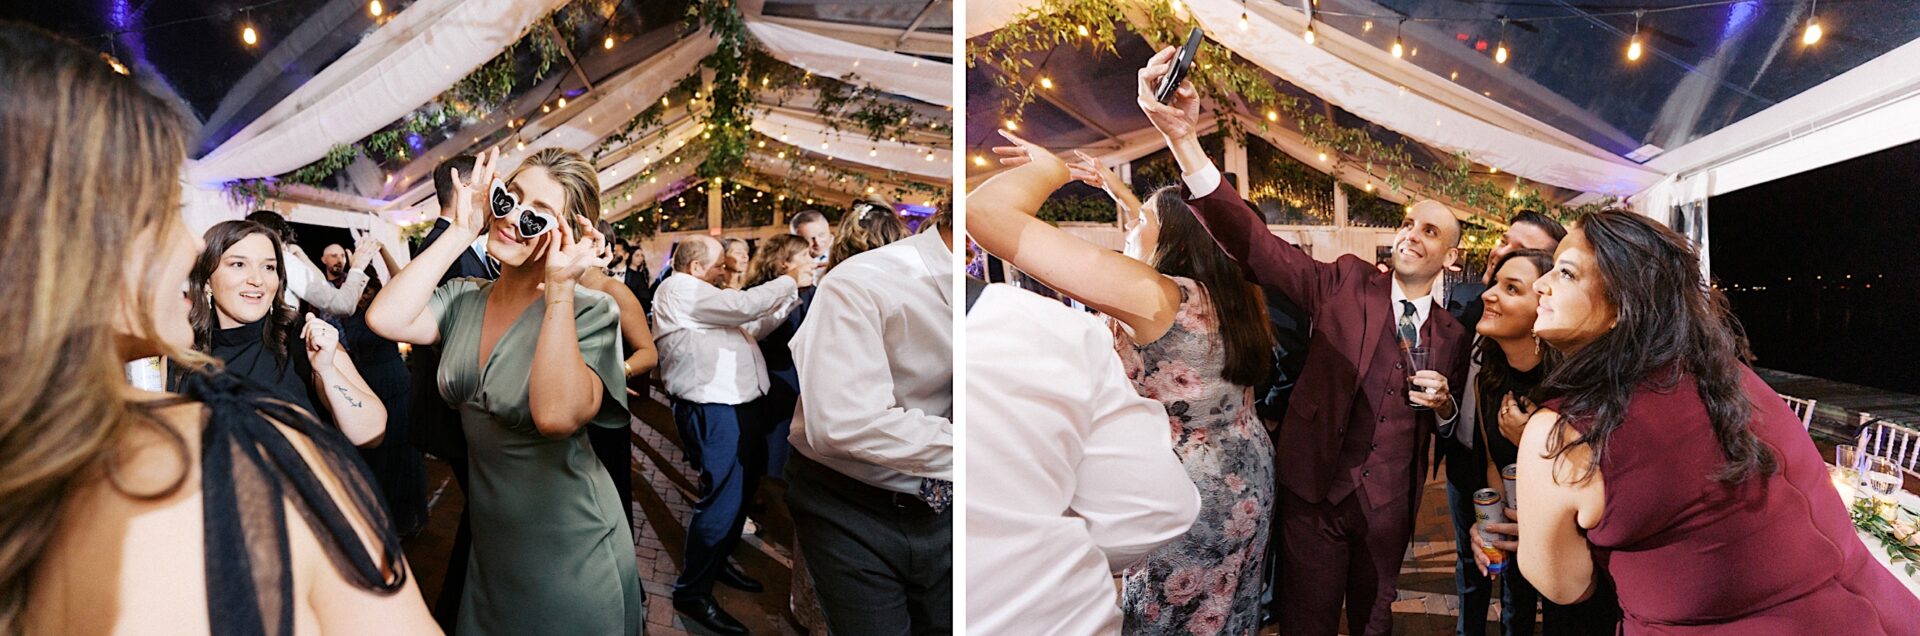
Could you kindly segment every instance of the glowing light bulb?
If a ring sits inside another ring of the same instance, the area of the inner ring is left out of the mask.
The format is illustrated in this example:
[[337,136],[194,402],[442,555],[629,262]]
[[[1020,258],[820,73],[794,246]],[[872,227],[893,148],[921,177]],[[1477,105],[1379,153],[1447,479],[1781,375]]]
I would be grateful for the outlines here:
[[1050,89],[1054,88],[1054,84],[1052,80],[1048,77],[1041,77],[1040,84],[1043,89]]
[[603,42],[603,47],[606,49],[611,50],[615,44],[613,36],[607,36]]
[[257,34],[253,26],[248,25],[243,28],[242,36],[243,42],[249,46],[257,44],[258,40]]
[[1240,31],[1247,31],[1249,28],[1247,13],[1241,13],[1237,24]]
[[1404,48],[1400,39],[1396,38],[1394,42],[1392,43],[1390,51],[1392,56],[1397,59],[1404,57]]
[[1803,45],[1812,45],[1816,43],[1821,39],[1823,32],[1821,27],[1817,21],[1813,19],[1809,19],[1802,40]]
[[1325,152],[1318,153],[1318,160],[1324,163],[1324,162],[1328,161],[1328,156]]
[[1627,58],[1631,61],[1637,61],[1642,56],[1643,46],[1637,33],[1632,38],[1629,46],[1627,50]]
[[1078,25],[1076,28],[1077,34],[1082,37],[1087,37],[1090,33],[1088,28],[1084,25]]
[[1304,42],[1309,45],[1315,45],[1317,37],[1315,31],[1311,25],[1309,25],[1302,35]]
[[1506,48],[1503,42],[1496,48],[1495,57],[1496,63],[1503,64],[1509,59],[1509,53],[1507,47]]
[[558,98],[558,107],[564,109],[567,105],[567,101],[565,97]]
[[1018,123],[1010,119],[1004,122],[1007,130],[1012,131],[1018,131]]
[[380,17],[384,12],[384,8],[380,0],[372,0],[369,4],[369,13],[374,17]]
[[986,166],[987,162],[983,155],[976,154],[973,159],[975,166]]
[[1278,111],[1270,110],[1266,113],[1267,120],[1271,122],[1277,121],[1278,117]]

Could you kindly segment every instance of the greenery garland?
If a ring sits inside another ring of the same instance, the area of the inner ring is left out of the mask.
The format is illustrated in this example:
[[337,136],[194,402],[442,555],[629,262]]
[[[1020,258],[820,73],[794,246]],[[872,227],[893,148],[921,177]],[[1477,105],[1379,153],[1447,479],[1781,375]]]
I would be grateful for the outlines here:
[[[1235,112],[1251,113],[1262,128],[1284,121],[1293,123],[1307,143],[1325,150],[1341,163],[1363,166],[1367,173],[1379,176],[1391,189],[1404,194],[1416,189],[1461,207],[1505,218],[1505,210],[1532,209],[1565,218],[1596,208],[1592,205],[1569,208],[1547,201],[1538,189],[1520,181],[1478,177],[1469,156],[1459,153],[1432,169],[1417,166],[1411,152],[1399,143],[1390,144],[1377,139],[1366,128],[1344,126],[1314,107],[1315,102],[1279,92],[1262,69],[1218,45],[1202,46],[1190,76],[1209,113],[1229,135],[1244,139],[1245,130]],[[1003,120],[1016,124],[1043,87],[1034,75],[1043,71],[1034,59],[1045,60],[1057,47],[1066,46],[1096,54],[1118,55],[1117,42],[1123,31],[1137,34],[1157,49],[1182,41],[1191,24],[1167,3],[1154,0],[1046,0],[1020,14],[1008,25],[968,44],[967,65],[991,64],[1004,72],[992,74],[992,81],[1006,96],[999,106]]]

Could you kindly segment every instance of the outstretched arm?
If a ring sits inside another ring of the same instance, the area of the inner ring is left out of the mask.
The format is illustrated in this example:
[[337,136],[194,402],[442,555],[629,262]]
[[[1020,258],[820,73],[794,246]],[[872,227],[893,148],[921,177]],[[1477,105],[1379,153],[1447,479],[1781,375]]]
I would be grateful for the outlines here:
[[1169,104],[1162,104],[1154,97],[1154,88],[1171,69],[1175,50],[1169,47],[1156,54],[1138,74],[1137,103],[1153,124],[1161,131],[1182,171],[1196,217],[1218,245],[1229,257],[1242,266],[1250,280],[1293,301],[1310,314],[1314,313],[1331,279],[1338,271],[1334,266],[1314,260],[1311,256],[1269,231],[1264,222],[1233,189],[1223,187],[1220,173],[1207,156],[1198,139],[1199,97],[1190,82],[1183,82]]
[[463,180],[457,170],[453,174],[456,192],[454,218],[441,240],[436,241],[393,277],[369,306],[365,318],[370,329],[385,339],[420,345],[436,344],[440,336],[436,319],[428,309],[429,300],[441,277],[485,228],[487,214],[472,201],[475,193],[492,182],[498,148],[480,155],[470,179]]
[[1068,168],[1057,156],[1006,131],[1000,133],[1015,145],[993,148],[1003,163],[1014,167],[982,183],[969,197],[967,232],[986,251],[1000,257],[1054,289],[1124,323],[1136,343],[1153,343],[1170,328],[1182,300],[1176,283],[1144,263],[1079,239],[1033,216],[1049,195],[1068,182]]

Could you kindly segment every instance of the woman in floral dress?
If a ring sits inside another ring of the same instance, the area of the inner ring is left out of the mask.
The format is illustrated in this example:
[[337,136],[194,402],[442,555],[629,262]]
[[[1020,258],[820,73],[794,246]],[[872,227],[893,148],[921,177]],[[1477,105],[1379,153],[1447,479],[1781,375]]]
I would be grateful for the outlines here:
[[1253,409],[1252,386],[1264,379],[1269,370],[1272,342],[1262,297],[1199,225],[1177,188],[1164,188],[1149,195],[1147,205],[1122,205],[1138,217],[1128,235],[1127,256],[1081,240],[1032,217],[1046,197],[1073,177],[1114,192],[1125,186],[1090,161],[1070,167],[1050,153],[1003,131],[1015,145],[994,149],[1004,164],[1017,167],[983,186],[970,197],[968,232],[985,251],[1000,256],[1029,276],[1113,318],[1116,347],[1138,392],[1165,405],[1174,447],[1201,495],[1201,513],[1187,534],[1127,569],[1122,602],[1125,634],[1254,634],[1259,628],[1260,572],[1274,500],[1273,448]]

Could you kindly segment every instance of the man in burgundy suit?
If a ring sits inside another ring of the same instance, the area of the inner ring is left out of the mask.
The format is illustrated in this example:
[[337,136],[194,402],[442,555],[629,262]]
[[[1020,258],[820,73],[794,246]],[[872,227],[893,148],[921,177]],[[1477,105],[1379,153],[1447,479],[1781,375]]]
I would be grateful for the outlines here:
[[[1299,305],[1314,324],[1305,366],[1278,436],[1276,522],[1281,537],[1281,634],[1334,635],[1344,601],[1350,634],[1390,634],[1397,575],[1411,537],[1430,444],[1436,435],[1447,436],[1458,413],[1448,387],[1464,385],[1471,335],[1436,300],[1432,290],[1443,269],[1459,259],[1460,224],[1445,206],[1428,200],[1412,206],[1395,238],[1389,273],[1383,273],[1370,261],[1347,255],[1332,263],[1320,262],[1276,236],[1231,188],[1225,186],[1197,139],[1198,95],[1184,83],[1169,104],[1160,104],[1152,94],[1170,66],[1173,48],[1158,53],[1139,74],[1139,105],[1165,137],[1181,168],[1194,212],[1218,245],[1270,294],[1281,294]],[[1431,352],[1427,369],[1414,374],[1406,347],[1423,347]],[[1408,395],[1409,382],[1419,388]]]

